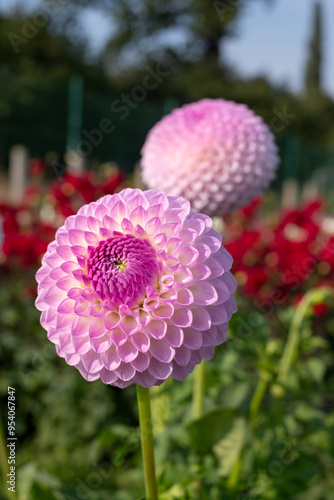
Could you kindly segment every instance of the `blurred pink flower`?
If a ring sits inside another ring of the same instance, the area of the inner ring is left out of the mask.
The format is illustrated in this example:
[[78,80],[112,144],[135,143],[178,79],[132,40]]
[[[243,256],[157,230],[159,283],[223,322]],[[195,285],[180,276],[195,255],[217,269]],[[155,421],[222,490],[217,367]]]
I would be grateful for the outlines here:
[[137,189],[126,189],[118,194],[108,195],[81,208],[77,215],[68,217],[64,225],[56,232],[56,239],[49,246],[36,277],[39,284],[36,305],[41,312],[41,323],[48,333],[48,337],[56,346],[58,354],[78,369],[85,379],[92,381],[100,378],[105,383],[123,388],[133,383],[148,387],[162,383],[169,375],[182,381],[202,359],[212,359],[215,346],[225,342],[229,320],[236,309],[233,293],[237,284],[229,270],[233,260],[221,243],[221,235],[211,228],[212,221],[209,217],[191,212],[189,202],[179,197],[168,197],[161,191],[141,191]]
[[211,216],[229,213],[247,204],[267,187],[275,175],[275,171],[279,161],[273,135],[263,120],[245,105],[219,99],[204,99],[175,110],[155,125],[149,133],[142,150],[143,181],[151,188],[164,190],[167,195],[180,195],[189,200],[193,209]]

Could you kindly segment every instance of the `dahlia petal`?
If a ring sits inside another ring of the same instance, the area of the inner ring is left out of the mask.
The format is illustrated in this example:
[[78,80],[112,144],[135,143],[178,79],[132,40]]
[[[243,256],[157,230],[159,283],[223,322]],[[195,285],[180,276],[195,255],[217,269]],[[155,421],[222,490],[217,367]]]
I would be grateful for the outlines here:
[[197,259],[199,255],[199,253],[197,249],[191,246],[184,246],[180,252],[178,257],[181,264],[181,265],[185,266],[189,266],[193,264]]
[[222,279],[228,288],[230,294],[234,293],[237,288],[237,283],[234,277],[231,272],[226,272],[222,278]]
[[216,302],[216,304],[221,304],[227,301],[231,295],[231,293],[226,283],[225,282],[225,277],[227,273],[225,275],[225,272],[221,279],[218,279],[212,280],[212,284],[214,287],[216,291],[218,296]]
[[196,231],[196,230],[189,228],[185,228],[180,231],[178,236],[182,239],[184,245],[193,245],[198,235],[198,234]]
[[171,363],[161,362],[154,358],[152,358],[148,367],[148,370],[151,375],[159,379],[165,380],[169,377],[173,370],[173,368]]
[[171,346],[169,344],[166,340],[163,339],[159,340],[152,338],[150,341],[150,352],[154,358],[155,358],[164,363],[169,363],[174,358],[175,354],[175,349]]
[[161,293],[160,294],[160,299],[162,302],[169,302],[174,303],[176,300],[178,295],[176,291],[174,290],[168,290]]
[[145,353],[149,350],[150,346],[150,340],[148,336],[143,332],[138,332],[131,336],[131,341],[140,352]]
[[112,344],[112,341],[110,337],[111,336],[105,335],[101,337],[90,338],[90,345],[91,347],[95,352],[99,354],[103,353],[109,349]]
[[145,354],[141,352],[138,352],[138,354],[136,358],[132,361],[132,365],[135,369],[136,371],[143,372],[148,368],[150,362],[150,358]]
[[165,336],[165,340],[173,347],[179,347],[182,345],[184,337],[183,330],[180,328],[173,325],[168,325],[167,331]]
[[84,378],[88,381],[90,382],[93,381],[98,380],[99,377],[100,379],[100,372],[92,373],[89,372],[84,368],[83,363],[80,363],[76,365],[76,367]]
[[97,244],[100,240],[99,236],[89,231],[85,231],[84,234],[85,241],[86,241],[88,245],[97,245]]
[[202,332],[202,342],[203,347],[206,347],[212,345],[214,346],[218,344],[216,344],[217,336],[217,327],[213,325],[212,325],[210,329]]
[[156,235],[155,235],[153,240],[153,244],[161,249],[166,249],[168,244],[168,241],[166,236],[164,233],[160,233]]
[[120,365],[121,361],[116,351],[116,346],[112,345],[111,344],[110,348],[101,355],[101,359],[105,368],[109,371],[113,371],[114,370]]
[[162,339],[165,335],[167,330],[167,326],[166,322],[158,319],[154,319],[156,320],[153,320],[149,323],[147,328],[150,335],[156,339]]
[[58,312],[62,314],[70,314],[74,312],[74,307],[75,303],[72,299],[68,298],[66,298],[60,303],[57,309]]
[[68,233],[68,237],[71,244],[71,245],[76,246],[76,245],[84,247],[86,243],[85,240],[84,231],[79,229],[70,229]]
[[100,373],[100,377],[102,382],[108,385],[112,385],[117,379],[117,375],[112,371],[106,370],[108,369],[103,368]]
[[79,296],[80,297],[83,291],[81,288],[75,287],[68,290],[67,295],[70,299],[76,300]]
[[66,246],[64,245],[62,246],[58,246],[56,247],[56,251],[57,255],[63,259],[65,261],[73,261],[74,257],[70,246]]
[[116,351],[121,360],[126,363],[132,363],[132,361],[136,358],[138,354],[138,350],[134,345],[134,344],[130,342],[127,342],[123,344],[116,347]]
[[74,256],[78,261],[78,257],[85,257],[85,256],[87,252],[87,248],[85,246],[77,245],[76,245],[71,247],[71,251]]
[[190,350],[183,345],[182,344],[179,348],[175,349],[175,354],[174,361],[178,363],[179,365],[184,366],[188,365],[191,359],[191,350]]
[[[71,330],[70,325],[73,323],[74,317],[72,314],[56,314],[55,317],[56,321],[55,326],[58,331],[66,332],[70,333]],[[42,324],[42,320],[41,318],[41,322]],[[50,326],[50,322],[48,322]],[[47,324],[46,321],[45,324]]]
[[170,319],[171,323],[176,326],[183,327],[187,327],[191,326],[193,318],[193,315],[191,310],[187,308],[181,308],[175,310],[173,315]]
[[191,328],[185,328],[184,330],[183,328],[184,336],[184,343],[183,341],[184,346],[192,350],[196,349],[200,349],[202,346],[203,341],[202,338],[202,332]]
[[165,304],[157,308],[152,312],[153,316],[159,319],[163,319],[164,320],[169,319],[172,317],[174,310],[174,309],[173,305],[169,303],[165,303]]
[[167,253],[169,254],[173,254],[178,252],[182,245],[182,241],[181,238],[175,237],[168,239],[167,249]]
[[89,303],[90,308],[89,311],[90,315],[94,317],[104,317],[105,315],[105,308],[99,304],[98,303],[91,305],[90,301]]
[[145,326],[148,325],[149,321],[150,321],[151,317],[149,313],[143,309],[140,309],[138,315],[138,319],[137,317],[138,322],[141,326]]
[[105,215],[102,220],[102,224],[103,228],[107,229],[111,231],[120,230],[120,224],[113,218],[108,215]]
[[194,329],[202,331],[207,330],[211,327],[211,317],[207,309],[208,308],[192,308],[191,313],[192,311],[192,323],[191,325]]
[[87,224],[90,231],[98,235],[99,233],[100,224],[101,224],[99,220],[92,216],[89,216],[87,219]]
[[206,229],[206,225],[205,221],[199,218],[192,218],[186,220],[183,226],[185,228],[190,228],[196,231],[197,235],[201,235],[204,231]]
[[194,246],[194,247],[198,252],[197,262],[200,263],[204,262],[205,260],[209,258],[212,252],[211,248],[207,245],[203,243],[196,243]]
[[123,316],[121,319],[120,323],[120,327],[125,334],[130,335],[131,335],[135,333],[139,330],[140,326],[137,322],[135,318],[131,316]]
[[80,361],[80,359],[81,359],[79,354],[67,354],[66,352],[65,357],[65,359],[68,365],[73,366],[77,365]]
[[72,345],[74,350],[76,354],[82,355],[87,353],[90,349],[90,344],[89,339],[87,336],[81,337],[76,337],[72,335],[71,340]]
[[92,324],[92,319],[89,317],[76,316],[73,321],[71,329],[71,332],[73,337],[78,337],[87,336],[89,332],[91,324]]
[[[206,276],[202,279],[204,279],[209,276],[212,278],[217,278],[221,276],[224,272],[224,268],[226,271],[226,266],[225,269],[216,257],[217,253],[212,256],[210,256],[205,262],[205,264],[200,264],[204,267],[208,268],[210,272],[210,274]],[[202,278],[195,278],[193,268],[191,268],[194,278],[195,279],[200,279]]]
[[228,324],[227,323],[225,324],[220,324],[217,328],[217,332],[216,345],[220,345],[220,344],[224,343],[227,337]]
[[190,269],[184,266],[180,266],[178,270],[175,272],[174,277],[175,281],[182,284],[187,284],[191,282],[193,278]]
[[137,372],[134,378],[135,383],[136,383],[146,388],[152,387],[153,385],[157,385],[157,378],[152,376],[148,371],[149,370],[146,370],[141,373]]
[[90,338],[97,338],[102,336],[106,333],[106,329],[103,318],[96,318],[91,324],[89,330],[89,334]]
[[135,232],[134,231],[134,227],[131,221],[126,218],[124,218],[121,223],[121,226],[124,232],[125,231],[131,233]]
[[116,346],[119,346],[125,343],[126,342],[128,337],[121,329],[117,328],[117,329],[111,331],[111,337]]
[[207,263],[209,259],[206,259],[205,264],[203,263],[197,263],[195,264],[190,268],[193,278],[195,281],[204,280],[212,276],[211,271],[207,264]]
[[118,368],[115,369],[115,373],[122,381],[126,382],[130,380],[135,376],[136,372],[134,368],[131,364],[127,363],[121,362]]
[[190,363],[185,366],[182,366],[177,363],[173,362],[173,378],[179,381],[183,381],[193,370],[195,366],[195,364]]
[[161,223],[159,218],[158,217],[154,217],[146,223],[145,227],[145,231],[150,235],[152,234],[156,234],[161,232]]
[[110,330],[112,330],[118,326],[120,322],[121,319],[119,314],[115,312],[109,312],[105,317],[104,319],[106,328]]
[[99,356],[93,351],[90,351],[85,354],[81,356],[81,361],[85,369],[90,373],[95,373],[103,369],[103,364]]
[[[55,284],[55,280],[50,276],[52,275],[48,275],[41,280],[39,284],[39,290],[42,289],[46,289],[46,290],[53,286]],[[63,272],[62,275],[64,275]]]
[[63,290],[61,290],[56,286],[52,286],[46,293],[44,297],[44,302],[50,306],[54,303],[58,303],[63,301],[66,296],[66,295]]
[[218,325],[225,322],[229,321],[230,317],[228,316],[230,316],[227,311],[224,303],[214,306],[208,306],[207,310],[210,316],[212,324],[214,325]]
[[[52,270],[47,276],[48,277],[55,281],[57,281],[59,280],[68,274],[70,274],[64,271],[61,266]],[[41,286],[44,281],[44,279],[43,279],[41,280],[40,281]]]
[[191,291],[187,288],[183,288],[179,290],[177,294],[177,304],[182,305],[191,305],[194,301],[194,297]]
[[87,225],[87,217],[83,215],[78,215],[78,214],[73,218],[74,222],[74,226],[73,227],[77,229],[82,229],[86,227]]
[[60,290],[67,291],[74,287],[78,286],[76,285],[78,284],[76,279],[72,276],[66,276],[57,281],[56,285]]
[[229,271],[232,266],[233,261],[232,257],[223,246],[221,249],[213,255],[213,258],[219,262],[222,266],[225,271]]
[[194,299],[194,303],[198,305],[207,305],[214,304],[218,299],[218,294],[215,287],[210,283],[206,281],[201,281],[189,287],[189,289],[193,295]]

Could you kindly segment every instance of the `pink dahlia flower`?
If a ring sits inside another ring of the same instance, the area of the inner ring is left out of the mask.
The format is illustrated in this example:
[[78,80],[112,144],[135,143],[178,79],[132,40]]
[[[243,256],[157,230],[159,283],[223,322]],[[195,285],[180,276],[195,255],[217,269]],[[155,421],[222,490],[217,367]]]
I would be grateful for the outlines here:
[[77,215],[70,216],[56,234],[56,239],[49,246],[36,277],[39,284],[36,305],[41,312],[41,323],[48,333],[48,337],[56,346],[58,354],[78,369],[85,379],[92,381],[100,378],[105,383],[123,388],[133,383],[148,387],[162,383],[169,375],[182,381],[201,360],[213,358],[215,346],[225,341],[229,319],[236,309],[233,293],[237,284],[229,270],[233,260],[221,243],[222,238],[211,226],[211,219],[207,216],[191,212],[189,202],[179,197],[168,197],[161,191],[141,191],[137,189],[126,189],[118,194],[108,195],[81,208]]
[[198,102],[185,105],[166,116],[151,129],[142,150],[142,173],[144,182],[151,188],[164,190],[167,195],[180,195],[189,200],[193,209],[211,216],[229,213],[247,204],[267,187],[275,175],[275,171],[279,161],[273,135],[263,120],[245,105],[219,99],[204,99]]

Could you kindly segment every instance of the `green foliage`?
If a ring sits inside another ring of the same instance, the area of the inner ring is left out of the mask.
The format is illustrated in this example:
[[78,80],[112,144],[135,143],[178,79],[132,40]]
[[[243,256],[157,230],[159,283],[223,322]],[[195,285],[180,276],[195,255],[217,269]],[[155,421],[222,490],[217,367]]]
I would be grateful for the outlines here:
[[[249,406],[257,385],[260,369],[269,374],[269,384],[275,384],[279,360],[286,341],[287,329],[293,316],[293,310],[284,310],[284,314],[266,317],[244,298],[238,297],[239,311],[231,323],[228,342],[217,349],[216,356],[206,367],[205,415],[194,422],[191,417],[192,376],[180,383],[171,379],[152,391],[152,408],[160,495],[162,500],[214,500],[242,498],[272,500],[287,498],[302,500],[330,498],[333,485],[334,459],[334,418],[331,411],[334,385],[332,315],[321,321],[308,313],[303,322],[297,356],[290,371],[284,396],[280,399],[274,397],[268,386],[256,420],[249,424]],[[1,367],[0,388],[3,416],[6,411],[7,385],[17,388],[17,460],[18,500],[110,500],[132,500],[143,495],[143,479],[135,392],[133,386],[122,391],[97,382],[87,383],[77,371],[56,356],[54,348],[39,325],[39,313],[34,309],[33,300],[22,295],[23,283],[10,280],[0,291],[0,349]]]

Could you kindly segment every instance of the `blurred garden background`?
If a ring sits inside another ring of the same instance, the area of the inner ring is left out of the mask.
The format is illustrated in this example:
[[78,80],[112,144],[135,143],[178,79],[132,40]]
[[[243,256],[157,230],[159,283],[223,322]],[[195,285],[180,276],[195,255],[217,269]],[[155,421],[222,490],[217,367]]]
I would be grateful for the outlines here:
[[[188,0],[183,2],[155,0],[76,0],[0,1],[0,212],[1,219],[0,276],[0,385],[2,426],[7,427],[7,386],[16,389],[17,493],[7,495],[18,500],[135,500],[144,496],[135,388],[122,390],[97,382],[87,383],[77,371],[58,358],[39,322],[39,313],[35,308],[36,287],[35,276],[42,256],[59,226],[84,204],[125,187],[142,187],[140,176],[140,150],[151,127],[174,108],[205,97],[220,98],[245,103],[264,119],[276,137],[281,160],[276,180],[262,198],[221,221],[226,247],[234,258],[233,271],[238,282],[237,301],[239,311],[231,321],[228,342],[216,349],[215,359],[206,364],[205,415],[196,421],[191,418],[192,376],[184,382],[170,380],[152,391],[159,486],[162,500],[204,499],[328,500],[334,496],[334,300],[334,5],[331,1],[277,0]],[[282,359],[293,337],[293,356],[289,372],[281,373]],[[1,499],[7,498],[2,477]]]

